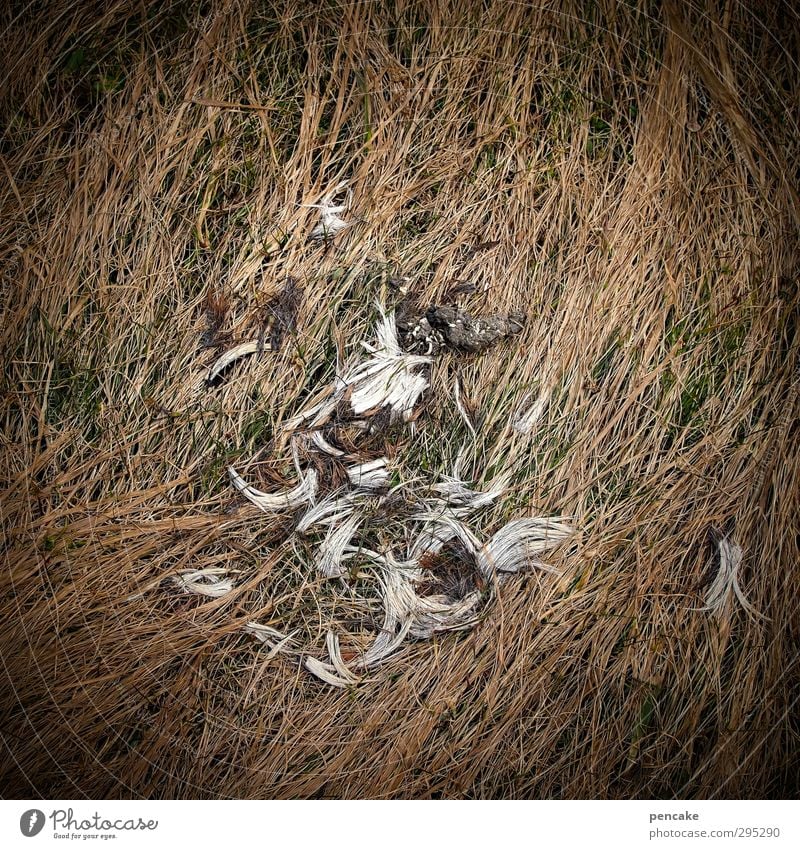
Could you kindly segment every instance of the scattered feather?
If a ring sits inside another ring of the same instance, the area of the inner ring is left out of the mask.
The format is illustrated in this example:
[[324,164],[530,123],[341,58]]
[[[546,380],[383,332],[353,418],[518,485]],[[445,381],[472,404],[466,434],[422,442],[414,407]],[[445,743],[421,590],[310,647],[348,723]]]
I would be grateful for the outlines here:
[[215,598],[222,597],[232,590],[234,586],[233,580],[224,576],[230,573],[228,569],[218,567],[186,571],[174,577],[174,582],[187,593],[193,593]]
[[344,456],[345,452],[330,444],[319,430],[315,430],[309,436],[311,444],[323,453],[333,457],[340,457]]
[[252,621],[244,625],[244,630],[251,634],[267,646],[269,650],[269,658],[280,653],[289,654],[295,654],[296,650],[290,648],[290,644],[293,642],[296,631],[288,635],[285,635],[271,627]]
[[299,483],[294,488],[274,493],[265,493],[246,483],[233,468],[229,466],[228,471],[232,482],[236,489],[255,505],[265,512],[274,512],[287,509],[292,509],[314,501],[317,488],[317,472],[312,469],[307,469],[301,478]]
[[332,665],[340,678],[351,683],[357,683],[358,679],[347,666],[342,657],[338,637],[333,631],[328,631],[326,638],[326,644]]
[[493,536],[477,553],[478,567],[486,578],[490,578],[497,572],[514,572],[533,567],[556,574],[560,574],[558,570],[542,562],[536,556],[555,547],[574,532],[573,528],[557,519],[543,518],[523,518],[509,522],[498,530]]
[[372,357],[349,371],[341,378],[340,391],[350,389],[350,406],[355,414],[360,415],[388,406],[393,416],[409,419],[418,400],[429,384],[425,375],[418,373],[416,369],[431,364],[432,358],[428,356],[407,354],[400,347],[397,336],[394,314],[385,315],[381,309],[381,317],[376,328],[377,341],[375,345],[362,343]]
[[489,505],[502,495],[506,490],[510,479],[509,475],[503,475],[492,481],[488,489],[484,491],[471,490],[455,473],[451,476],[442,475],[442,482],[433,486],[433,490],[442,496],[446,504],[460,507],[469,508],[470,512]]
[[243,343],[223,353],[213,364],[206,379],[207,384],[213,383],[218,376],[230,365],[238,359],[262,351],[271,349],[269,344],[256,340],[252,340]]
[[370,647],[358,661],[358,665],[365,669],[371,668],[380,664],[398,649],[406,637],[413,623],[412,619],[406,619],[398,631],[396,618],[387,608],[383,626]]
[[356,493],[346,493],[341,490],[337,490],[310,507],[302,517],[296,527],[297,532],[304,533],[316,525],[335,525],[340,523],[351,515],[358,500]]
[[461,399],[461,391],[459,379],[457,377],[454,382],[454,398],[456,407],[464,422],[472,436],[474,440],[477,435],[469,415]]
[[325,538],[317,550],[316,559],[317,570],[326,578],[340,577],[346,573],[347,569],[343,562],[345,551],[362,522],[362,516],[349,515],[337,528],[330,527]]
[[317,428],[325,424],[330,418],[336,409],[339,400],[337,396],[331,393],[330,387],[323,392],[325,397],[286,421],[283,425],[283,430],[289,432],[294,431],[301,427],[308,427]]
[[749,616],[757,615],[755,609],[745,597],[738,582],[738,571],[743,559],[743,549],[729,537],[725,536],[718,542],[719,564],[717,573],[705,596],[705,606],[703,610],[719,615],[727,606],[732,595],[736,597],[742,607]]
[[523,434],[527,434],[531,432],[539,421],[547,406],[551,393],[543,391],[532,405],[528,408],[518,412],[512,423],[512,427],[518,432]]
[[340,217],[341,213],[348,211],[352,198],[352,190],[347,188],[347,201],[343,204],[336,205],[333,201],[336,195],[347,187],[347,182],[342,182],[336,186],[323,197],[318,204],[305,204],[305,208],[315,208],[319,210],[320,220],[310,233],[309,238],[315,241],[332,238],[351,225]]
[[348,468],[347,473],[352,484],[360,489],[371,490],[380,490],[388,488],[391,480],[386,458],[380,458],[373,461]]
[[284,430],[292,431],[302,426],[318,429],[329,420],[341,402],[347,398],[350,407],[357,416],[371,415],[388,406],[392,417],[409,420],[421,395],[429,385],[425,375],[417,371],[432,362],[432,357],[406,354],[398,344],[394,313],[386,315],[379,306],[380,318],[376,326],[376,340],[374,344],[361,342],[371,358],[353,365],[335,379],[334,384],[323,391],[321,398],[285,423]]
[[[433,508],[428,504],[427,508],[412,515],[410,519],[422,522],[424,526],[423,530],[418,538],[424,541],[412,544],[412,550],[417,558],[425,553],[437,553],[443,545],[454,539],[459,541],[467,553],[476,554],[481,546],[479,541],[469,528],[461,521],[459,517],[453,510]],[[431,548],[423,547],[429,539],[431,543]]]
[[307,670],[326,683],[332,686],[344,688],[352,685],[353,681],[349,678],[338,676],[334,667],[315,658],[309,656],[304,659],[303,664]]

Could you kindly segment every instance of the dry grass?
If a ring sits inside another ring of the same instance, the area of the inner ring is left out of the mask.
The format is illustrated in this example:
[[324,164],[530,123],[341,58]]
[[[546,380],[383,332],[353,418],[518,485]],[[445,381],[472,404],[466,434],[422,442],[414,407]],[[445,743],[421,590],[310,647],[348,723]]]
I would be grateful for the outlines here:
[[[124,1],[3,13],[2,176],[3,352],[2,433],[2,795],[210,797],[690,797],[783,796],[798,790],[799,542],[798,361],[798,23],[788,4],[774,13],[612,3],[419,2],[134,4]],[[487,529],[536,510],[574,516],[581,536],[556,559],[566,578],[515,577],[476,630],[411,645],[371,681],[349,691],[334,691],[240,631],[249,619],[300,633],[321,655],[328,626],[359,632],[346,593],[317,579],[282,527],[236,497],[223,472],[228,461],[263,483],[293,474],[273,436],[365,335],[391,275],[407,275],[420,302],[431,302],[464,279],[477,284],[469,309],[526,313],[524,334],[481,357],[439,359],[414,441],[399,436],[395,454],[404,477],[447,470],[467,432],[450,391],[455,375],[482,420],[474,456],[479,475],[514,469],[514,492],[484,520]],[[198,386],[220,347],[262,333],[265,307],[291,276],[305,290],[305,301],[279,352],[244,362],[217,389]],[[711,540],[714,527],[730,532],[746,554],[738,580],[761,619],[732,604],[718,617],[699,610],[714,569]],[[309,205],[344,178],[353,186],[353,226],[326,247],[301,238],[317,221]],[[219,600],[182,595],[163,578],[182,568],[238,568],[236,591]],[[508,428],[525,399],[545,394],[547,405],[530,436]]]

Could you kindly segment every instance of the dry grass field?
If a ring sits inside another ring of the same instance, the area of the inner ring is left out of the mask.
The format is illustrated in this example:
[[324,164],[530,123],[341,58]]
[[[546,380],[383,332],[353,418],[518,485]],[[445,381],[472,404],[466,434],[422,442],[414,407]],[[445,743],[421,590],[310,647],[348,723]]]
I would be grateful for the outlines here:
[[[800,24],[790,4],[595,2],[424,0],[131,3],[58,1],[5,6],[0,25],[0,255],[2,259],[2,658],[0,795],[7,797],[363,797],[474,798],[785,797],[798,793],[800,668],[799,223]],[[463,444],[473,481],[511,473],[511,489],[478,519],[483,534],[520,515],[567,515],[577,532],[548,558],[561,577],[535,572],[512,577],[474,629],[411,642],[359,684],[336,690],[241,630],[251,619],[297,636],[304,651],[322,656],[331,627],[356,651],[364,627],[342,582],[321,580],[286,517],[263,515],[232,488],[225,469],[231,464],[264,489],[293,478],[291,457],[278,447],[280,428],[371,337],[378,304],[396,305],[400,277],[418,304],[442,303],[460,285],[459,302],[474,313],[522,312],[525,330],[481,355],[441,354],[434,363],[415,427],[386,435],[396,481],[446,474]],[[242,360],[217,387],[202,385],[210,364],[225,348],[266,332],[271,300],[291,280],[304,297],[280,350]],[[342,180],[353,190],[347,229],[326,242],[307,239],[319,213],[308,207]],[[733,594],[714,610],[704,610],[723,535],[742,547],[738,580],[750,611]],[[184,569],[234,569],[235,589],[217,599],[181,592],[171,578]],[[453,400],[455,379],[478,425],[473,439]],[[539,416],[527,434],[510,427],[519,412],[537,401]]]

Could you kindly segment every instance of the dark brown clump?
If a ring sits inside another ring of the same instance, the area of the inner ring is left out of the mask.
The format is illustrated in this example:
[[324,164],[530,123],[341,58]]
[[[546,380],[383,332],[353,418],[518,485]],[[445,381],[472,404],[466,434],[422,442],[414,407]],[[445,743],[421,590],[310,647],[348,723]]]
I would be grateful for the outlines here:
[[519,333],[524,326],[524,318],[521,314],[495,315],[474,318],[469,313],[454,306],[431,306],[423,313],[407,305],[397,312],[396,322],[400,343],[405,350],[414,353],[437,354],[442,347],[465,353],[477,353],[488,349],[508,337]]
[[283,287],[263,305],[260,311],[259,318],[262,330],[268,328],[270,345],[273,351],[279,350],[287,333],[291,333],[296,329],[298,314],[304,300],[304,289],[294,277],[288,277]]
[[317,471],[318,494],[320,498],[349,484],[349,478],[346,466],[340,459],[332,456],[313,452],[308,452],[308,463]]
[[204,347],[218,347],[228,342],[231,334],[219,333],[230,308],[230,299],[225,293],[210,287],[203,301],[202,307],[206,322],[206,329],[201,336],[201,342]]
[[453,600],[458,600],[476,591],[486,590],[486,582],[478,567],[474,555],[465,549],[462,544],[455,540],[446,544],[439,552],[423,555],[420,559],[420,565],[426,573],[425,579],[418,589],[420,596],[443,595]]
[[361,416],[356,416],[352,411],[347,400],[343,399],[322,429],[323,437],[332,445],[342,451],[348,459],[363,463],[383,456],[392,457],[406,436],[402,423],[392,420],[390,408],[383,407],[370,417],[366,427]]
[[475,318],[465,311],[452,306],[432,306],[427,311],[425,317],[432,328],[440,334],[445,345],[463,351],[471,353],[483,351],[496,344],[502,339],[520,332],[524,325],[524,319],[520,314],[496,315]]

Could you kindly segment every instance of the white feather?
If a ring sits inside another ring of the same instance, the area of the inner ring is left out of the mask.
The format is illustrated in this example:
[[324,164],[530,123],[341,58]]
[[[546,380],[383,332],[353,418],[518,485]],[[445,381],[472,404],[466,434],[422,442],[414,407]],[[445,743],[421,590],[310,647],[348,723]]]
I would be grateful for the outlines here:
[[232,579],[221,576],[227,575],[229,570],[222,568],[208,568],[204,569],[186,571],[174,577],[175,583],[186,592],[217,598],[224,596],[233,589],[234,585]]
[[493,536],[477,553],[478,566],[485,578],[490,578],[497,572],[515,572],[532,566],[556,574],[560,573],[534,556],[543,553],[555,547],[573,533],[573,528],[557,519],[545,518],[521,518],[510,522],[499,529]]
[[754,615],[756,611],[744,595],[738,581],[738,572],[744,556],[742,548],[727,536],[721,539],[718,544],[719,560],[719,567],[716,575],[705,596],[705,607],[702,609],[719,615],[727,605],[732,595],[736,597],[742,607],[748,615]]
[[267,351],[272,349],[269,343],[256,340],[252,340],[241,344],[223,353],[212,365],[206,380],[210,383],[226,368],[236,360],[260,351]]
[[343,562],[345,551],[362,522],[362,517],[350,515],[337,528],[330,527],[325,538],[317,550],[316,559],[317,570],[326,578],[340,577],[345,574],[347,570]]
[[313,501],[316,493],[317,485],[317,475],[315,470],[311,469],[306,470],[299,482],[294,488],[273,493],[265,493],[248,484],[244,480],[233,468],[229,466],[228,470],[233,486],[248,499],[262,510],[270,513],[285,509],[291,509]]

